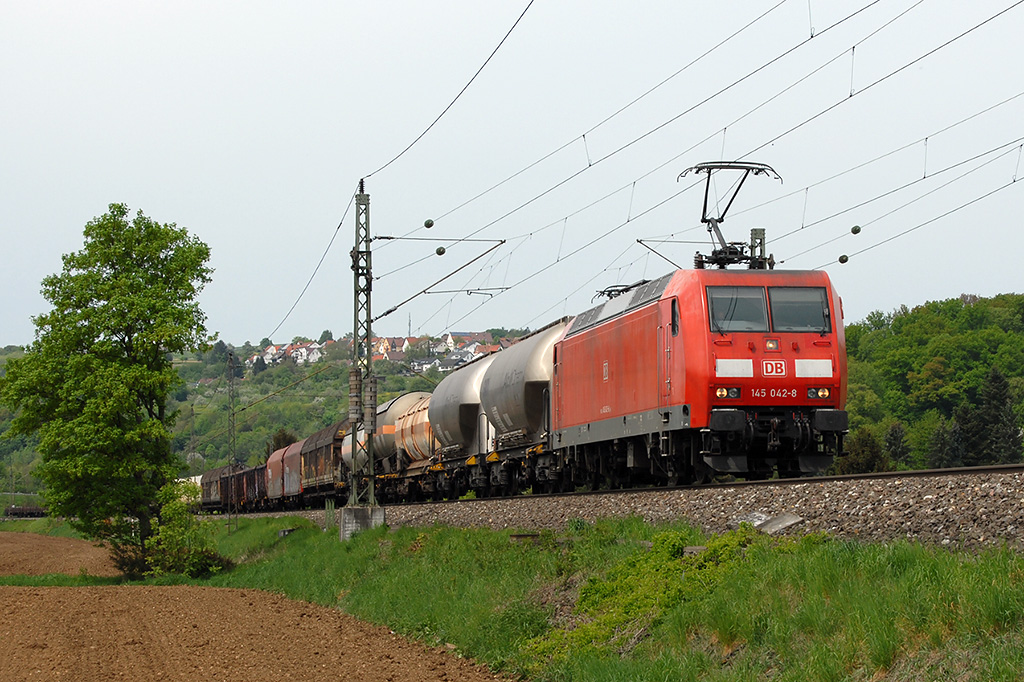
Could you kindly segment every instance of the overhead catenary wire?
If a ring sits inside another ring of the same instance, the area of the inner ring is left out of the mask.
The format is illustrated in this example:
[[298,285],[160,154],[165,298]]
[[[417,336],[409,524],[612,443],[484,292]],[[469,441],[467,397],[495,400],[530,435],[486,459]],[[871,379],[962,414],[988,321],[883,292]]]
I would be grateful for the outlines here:
[[[793,46],[726,86],[644,133],[567,176],[541,192],[467,235],[472,237],[515,214],[598,165],[617,155],[716,98],[774,64],[808,43],[813,38],[808,38]],[[839,20],[820,32],[818,36],[840,25],[881,1],[874,1]],[[918,4],[924,0],[919,0]]]
[[733,217],[751,212],[815,188],[873,164],[920,144],[926,140],[945,133],[1024,96],[1024,90],[997,103],[975,112],[953,123],[922,137],[863,162],[850,167],[823,179],[801,188],[740,210],[733,213]]
[[[865,253],[935,222],[988,198],[1016,184],[1016,180],[1010,180],[1010,181],[984,194],[979,196],[941,214],[891,236],[883,240],[858,251],[852,253],[847,257],[851,258]],[[814,269],[822,269],[834,263],[830,262],[818,266]]]
[[[701,101],[594,162],[588,162],[587,166],[577,171],[530,199],[488,223],[473,231],[461,239],[468,239],[489,228],[550,193],[583,173],[595,164],[608,159],[725,92],[793,52],[808,42],[809,38],[793,46],[771,60]],[[834,57],[810,72],[735,120],[729,125],[733,125],[812,76],[847,53],[845,49]],[[635,182],[646,177],[687,153],[687,149],[623,187],[616,189],[588,205],[591,206],[625,189],[633,186]],[[925,1],[920,0],[890,19],[858,41],[864,42],[895,22]],[[822,31],[820,35],[838,26],[876,4],[876,0],[837,21]],[[450,245],[458,244],[461,238],[452,238]],[[415,262],[421,262],[426,259],[422,258]],[[545,227],[549,227],[557,223],[552,223]],[[628,217],[627,222],[633,218]]]
[[[994,153],[1009,146],[1014,148],[977,167],[980,168],[1014,151],[1024,137],[1019,137],[1014,140],[999,145],[984,152],[979,153],[938,170],[927,176],[918,178],[897,187],[893,188],[853,205],[783,234],[773,240],[776,242],[798,233],[808,228],[816,226],[840,216],[911,187]],[[969,171],[940,186],[941,189],[974,172],[978,168]],[[921,196],[928,196],[936,190],[933,190]]]
[[1024,0],[1019,0],[993,15],[898,68],[881,77],[847,97],[840,100],[818,113],[750,150],[745,154],[748,156],[767,147],[793,132],[858,96],[891,78],[970,34],[988,24],[1024,3]]
[[[1007,156],[1015,152],[1018,148],[1012,148],[991,159],[908,201],[868,221],[863,221],[859,224],[862,229],[871,225],[938,192]],[[787,260],[804,255],[839,240],[847,235],[845,233],[819,244],[787,257]],[[859,205],[865,205],[892,193],[888,192]],[[1019,143],[1023,138],[1019,138],[1014,144]],[[957,167],[963,164],[961,163],[955,166]]]
[[534,0],[529,0],[526,6],[498,44],[456,96],[428,126],[425,130],[421,133],[400,152],[396,156],[376,170],[364,176],[364,179],[375,175],[388,167],[400,158],[421,140],[445,115],[454,105],[476,79],[502,46],[523,18],[532,5]]
[[306,283],[296,299],[286,314],[278,324],[265,338],[271,338],[283,326],[305,294],[325,260],[354,202],[355,196],[355,191],[351,196],[348,204],[324,251]]
[[[899,67],[857,91],[854,95],[844,98],[797,124],[791,127],[750,151],[747,156],[792,133],[853,98],[859,96],[879,84],[889,79],[986,25],[1020,5],[1024,4],[1024,0],[1018,1],[950,39]],[[562,257],[562,261],[578,253],[626,226],[628,221],[616,226]],[[511,285],[509,289],[513,289],[550,269],[556,263],[550,263]],[[483,306],[497,298],[496,296],[481,303],[456,320],[453,324],[457,324]],[[682,191],[673,194],[640,214],[644,215],[661,206],[682,193]],[[473,236],[526,205],[525,204],[505,214],[500,218],[471,233],[467,236]],[[531,200],[531,202],[567,181],[568,179],[560,182]],[[897,18],[904,15],[905,11],[884,25],[889,25]],[[584,169],[569,178],[574,177],[585,171]],[[870,35],[877,34],[878,29]],[[916,7],[920,2],[910,8]]]
[[[650,134],[714,98],[792,52],[808,42],[805,40],[700,102],[685,111],[605,156],[600,161],[608,158]],[[686,154],[719,133],[716,131],[688,149],[681,152],[630,182],[609,192],[567,216],[571,217],[627,189],[631,189],[636,182],[645,178]],[[726,127],[734,125],[806,80],[843,56],[848,51],[844,49],[833,57],[796,80],[785,88],[769,97],[731,122]],[[548,189],[496,219],[469,233],[468,237],[472,237],[506,218],[588,170],[589,166],[572,174]],[[923,3],[923,0],[916,2],[858,40],[862,43],[873,37]],[[870,4],[825,28],[818,36],[837,26],[871,6]],[[625,222],[612,231],[616,231],[632,220],[644,214],[632,217],[632,206]],[[564,219],[547,224],[542,230],[552,227]],[[696,181],[682,191],[698,185],[701,181]],[[452,244],[457,243],[458,239],[453,237]],[[679,196],[680,192],[671,196]],[[560,256],[559,260],[566,258]]]
[[[392,159],[373,172],[363,176],[363,180],[380,172],[402,157],[407,152],[429,132],[454,105],[476,79],[508,38],[532,5],[534,0],[529,0],[526,6],[498,44],[466,84],[455,97],[433,121],[420,134]],[[355,193],[353,193],[348,205],[325,250],[302,290],[283,318],[267,337],[269,338],[280,329],[290,316],[304,296],[327,256],[341,227],[344,223],[354,201]]]
[[455,212],[478,200],[550,158],[581,140],[585,142],[586,135],[591,134],[635,105],[674,79],[769,15],[789,0],[782,0],[692,60],[669,76],[650,88],[597,123],[584,132],[565,143],[516,172],[467,200],[440,214],[434,221],[442,220]]
[[[618,254],[609,264],[582,283],[575,289],[561,299],[557,301],[546,309],[540,312],[533,318],[526,323],[530,325],[541,319],[560,305],[564,307],[572,296],[580,292],[603,274],[612,270],[618,270],[618,281],[623,280],[623,271],[627,272],[635,265],[639,262],[640,258],[636,258],[631,262],[617,268],[613,267],[616,262],[625,255],[625,252]],[[644,258],[648,254],[644,254]]]

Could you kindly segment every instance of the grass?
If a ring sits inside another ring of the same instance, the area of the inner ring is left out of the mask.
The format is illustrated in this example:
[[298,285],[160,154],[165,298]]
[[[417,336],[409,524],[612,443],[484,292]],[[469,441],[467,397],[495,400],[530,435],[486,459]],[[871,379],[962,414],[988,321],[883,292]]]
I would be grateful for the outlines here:
[[19,532],[81,539],[83,537],[61,520],[48,517],[29,519],[12,519],[0,521],[0,532]]
[[[164,576],[160,581],[262,589],[344,610],[432,645],[446,644],[499,670],[539,680],[696,680],[722,682],[754,680],[1015,680],[1024,666],[1024,557],[1006,547],[970,555],[901,541],[886,545],[864,545],[813,535],[798,539],[771,539],[748,528],[709,538],[684,525],[651,526],[636,518],[589,523],[573,519],[564,533],[541,533],[533,543],[513,540],[511,531],[470,530],[441,527],[368,530],[342,545],[335,529],[325,534],[310,523],[293,519],[242,519],[236,532],[218,528],[219,550],[240,563],[235,570],[199,582]],[[94,578],[48,576],[49,584],[98,584]],[[295,530],[284,538],[277,532],[286,526]]]

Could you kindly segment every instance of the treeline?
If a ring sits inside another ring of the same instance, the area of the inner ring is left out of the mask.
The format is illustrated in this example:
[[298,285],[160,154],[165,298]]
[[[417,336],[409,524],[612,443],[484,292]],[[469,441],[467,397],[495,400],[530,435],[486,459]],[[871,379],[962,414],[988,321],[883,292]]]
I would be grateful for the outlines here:
[[851,431],[847,444],[849,456],[837,464],[840,472],[898,469],[918,469],[1020,462],[1024,456],[1020,431],[1024,418],[1024,295],[1006,294],[987,299],[969,295],[907,309],[906,305],[888,315],[877,311],[846,329],[849,370],[848,407]]

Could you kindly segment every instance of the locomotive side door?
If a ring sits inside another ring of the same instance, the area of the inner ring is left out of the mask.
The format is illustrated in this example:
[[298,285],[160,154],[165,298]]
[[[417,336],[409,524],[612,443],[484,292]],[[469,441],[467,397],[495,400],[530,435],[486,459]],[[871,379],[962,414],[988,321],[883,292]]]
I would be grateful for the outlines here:
[[677,298],[673,297],[659,302],[660,310],[658,369],[658,374],[660,383],[659,396],[659,406],[671,405],[673,397],[673,353],[681,352],[681,348],[676,348],[680,341],[680,320],[679,307]]

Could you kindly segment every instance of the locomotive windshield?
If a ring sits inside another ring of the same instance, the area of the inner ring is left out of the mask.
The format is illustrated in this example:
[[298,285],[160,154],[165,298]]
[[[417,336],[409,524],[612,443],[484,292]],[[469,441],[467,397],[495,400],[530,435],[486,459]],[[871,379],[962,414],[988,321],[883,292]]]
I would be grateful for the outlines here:
[[[707,291],[711,330],[718,333],[737,332],[809,332],[828,333],[832,331],[831,319],[825,289],[821,287],[767,287],[768,297],[766,302],[764,287],[751,286],[708,286]],[[768,301],[771,309],[771,324],[769,328]]]
[[762,287],[708,286],[707,292],[711,327],[713,331],[721,333],[739,331],[768,332],[768,320],[764,289]]
[[811,332],[828,333],[832,331],[831,322],[825,289],[818,287],[768,287],[771,309],[772,327],[775,332]]

